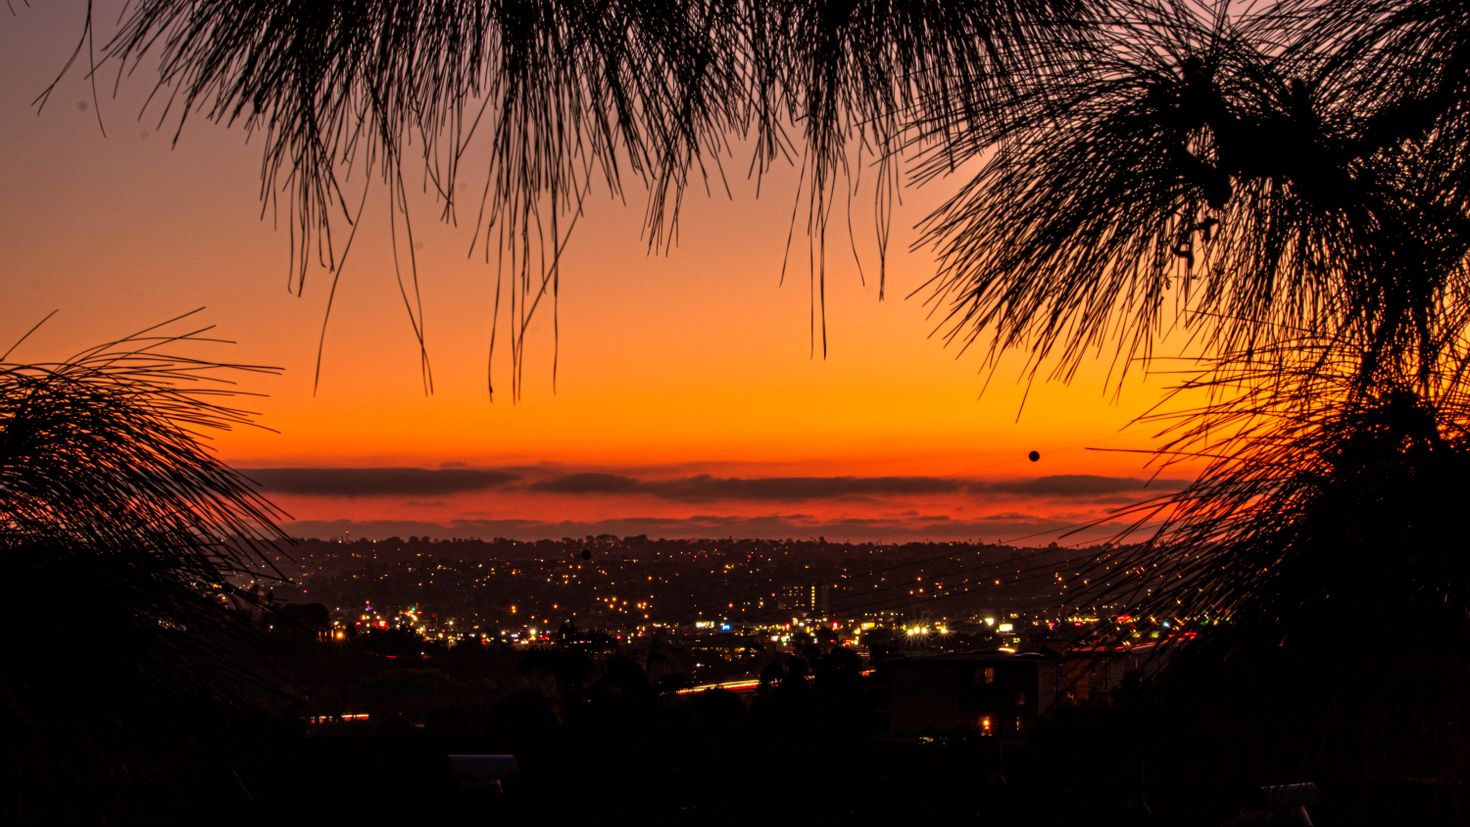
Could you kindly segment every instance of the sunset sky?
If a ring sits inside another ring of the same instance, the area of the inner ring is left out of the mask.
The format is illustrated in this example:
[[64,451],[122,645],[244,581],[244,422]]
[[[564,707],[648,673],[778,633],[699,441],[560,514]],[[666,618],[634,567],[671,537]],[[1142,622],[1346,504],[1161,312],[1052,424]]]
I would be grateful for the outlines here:
[[[1149,447],[1151,429],[1123,427],[1157,400],[1164,380],[1131,378],[1116,401],[1106,380],[1110,351],[1069,385],[1037,383],[1022,410],[1021,360],[1003,366],[982,395],[981,355],[942,344],[920,296],[905,299],[933,270],[929,251],[908,252],[913,224],[948,193],[945,183],[905,194],[890,252],[888,298],[879,303],[866,194],[856,200],[854,223],[870,271],[863,285],[841,229],[828,270],[829,357],[810,356],[806,241],[798,231],[785,284],[777,284],[798,178],[793,170],[777,171],[756,200],[743,155],[730,162],[734,199],[690,193],[675,250],[650,256],[641,237],[642,205],[634,192],[626,206],[595,190],[562,264],[558,384],[553,394],[550,315],[543,315],[526,362],[524,396],[512,402],[505,343],[496,352],[497,399],[487,398],[486,365],[495,270],[473,246],[473,208],[456,228],[440,224],[433,199],[423,198],[413,214],[436,393],[422,392],[418,353],[395,283],[384,194],[369,211],[339,288],[318,390],[311,379],[331,273],[312,271],[302,298],[287,292],[289,235],[260,215],[258,139],[195,118],[171,147],[175,118],[159,130],[160,106],[137,118],[153,82],[145,68],[112,91],[115,71],[99,79],[104,138],[83,72],[71,71],[39,116],[31,102],[60,68],[80,31],[82,3],[44,3],[0,15],[0,244],[5,256],[5,302],[0,304],[0,351],[53,309],[60,313],[10,358],[47,361],[203,305],[202,317],[237,344],[208,355],[284,368],[284,375],[249,380],[262,426],[217,437],[219,455],[250,472],[307,534],[557,537],[598,532],[668,536],[825,536],[831,539],[977,539],[1035,544],[1097,539],[1099,531],[1061,539],[1058,531],[1177,485],[1182,471],[1168,470],[1148,489],[1142,454],[1092,450]],[[102,30],[116,4],[101,3]]]

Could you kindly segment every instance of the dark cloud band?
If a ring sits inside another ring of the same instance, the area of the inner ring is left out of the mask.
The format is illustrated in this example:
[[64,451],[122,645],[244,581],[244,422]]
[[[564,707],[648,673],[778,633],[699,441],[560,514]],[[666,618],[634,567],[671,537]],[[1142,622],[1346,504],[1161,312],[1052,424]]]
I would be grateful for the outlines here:
[[1146,491],[1161,492],[1178,490],[1187,483],[1180,480],[1085,475],[1052,475],[1028,479],[991,481],[923,476],[821,476],[727,477],[702,474],[679,477],[646,479],[619,473],[581,472],[541,476],[534,472],[449,467],[437,469],[409,468],[258,468],[245,470],[266,492],[302,495],[358,497],[429,497],[513,487],[539,493],[574,496],[640,495],[668,501],[688,503],[739,502],[770,502],[789,503],[844,498],[958,494],[981,496],[1066,498],[1117,503],[1121,495]]
[[548,493],[569,494],[607,494],[632,493],[640,487],[640,481],[632,477],[606,473],[573,473],[536,481],[527,486],[531,490]]
[[789,502],[851,496],[873,496],[953,493],[962,489],[962,483],[956,480],[928,477],[783,477],[741,478],[698,475],[693,477],[644,483],[643,490],[665,499],[692,502],[729,500]]
[[1054,475],[1022,480],[978,481],[936,477],[910,476],[858,477],[854,476],[813,477],[719,477],[706,474],[670,479],[641,480],[635,477],[605,473],[575,473],[538,480],[527,487],[534,491],[563,494],[639,494],[678,502],[752,501],[793,502],[860,496],[871,497],[965,493],[983,495],[1094,498],[1147,490],[1160,491],[1177,490],[1185,485],[1183,481],[1085,475]]
[[761,477],[751,478],[721,477],[705,474],[672,479],[642,480],[628,476],[604,473],[577,473],[553,477],[531,483],[528,488],[539,492],[566,494],[640,494],[679,502],[750,501],[769,501],[790,502],[838,497],[952,493],[962,490],[963,483],[955,480],[927,477]]
[[400,468],[263,468],[243,469],[244,473],[256,481],[265,492],[303,495],[357,497],[406,496],[422,497],[500,488],[520,478],[517,474],[501,470],[457,468],[432,469]]

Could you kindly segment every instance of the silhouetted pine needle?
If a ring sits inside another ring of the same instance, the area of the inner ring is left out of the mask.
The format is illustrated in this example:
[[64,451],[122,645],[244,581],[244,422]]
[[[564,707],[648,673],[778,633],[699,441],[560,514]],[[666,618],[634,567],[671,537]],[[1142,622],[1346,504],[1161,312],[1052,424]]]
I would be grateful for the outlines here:
[[[489,148],[476,226],[499,271],[493,327],[508,317],[513,391],[519,393],[524,337],[548,293],[555,314],[561,252],[594,187],[621,196],[629,179],[648,189],[649,243],[671,243],[686,186],[724,184],[723,159],[737,139],[755,140],[750,172],[760,177],[776,160],[800,157],[816,314],[825,293],[826,232],[835,202],[851,199],[862,165],[877,163],[875,236],[885,245],[901,149],[918,151],[917,180],[928,181],[983,158],[983,171],[925,223],[922,241],[936,244],[943,264],[928,287],[948,338],[966,345],[988,337],[992,354],[1025,347],[1032,365],[1066,378],[1087,353],[1114,347],[1124,366],[1149,357],[1158,334],[1181,325],[1233,352],[1271,344],[1272,330],[1304,330],[1329,339],[1353,327],[1377,354],[1423,339],[1442,291],[1463,291],[1465,246],[1467,12],[1455,0],[1281,0],[1269,4],[1210,0],[1008,0],[983,4],[694,1],[491,3],[480,0],[380,0],[334,3],[144,0],[132,3],[104,54],[122,69],[157,60],[161,111],[182,125],[191,114],[265,133],[261,196],[287,199],[299,291],[313,260],[334,271],[342,265],[332,228],[358,221],[342,182],[355,168],[389,187],[392,228],[408,207],[405,165],[442,199],[445,219],[455,220],[459,173],[472,145]],[[412,244],[399,279],[415,336],[427,351]]]
[[1378,364],[1371,382],[1363,382],[1361,361],[1342,358],[1340,342],[1284,341],[1272,350],[1226,355],[1175,391],[1177,401],[1203,400],[1175,410],[1166,405],[1147,419],[1166,425],[1160,463],[1205,461],[1205,468],[1190,487],[1128,510],[1161,524],[1151,542],[1132,551],[1122,563],[1131,573],[1078,599],[1089,601],[1115,601],[1145,614],[1189,619],[1228,618],[1234,626],[1227,638],[1234,647],[1273,646],[1289,636],[1312,638],[1338,633],[1347,613],[1382,604],[1409,623],[1422,622],[1454,638],[1461,632],[1470,595],[1470,561],[1457,550],[1456,506],[1470,462],[1470,404],[1461,375],[1465,365],[1464,341],[1442,343],[1436,351],[1442,361],[1426,383],[1417,362]]
[[[1368,342],[1355,355],[1345,342],[1279,338],[1275,347],[1217,355],[1147,418],[1163,427],[1156,462],[1206,466],[1189,487],[1121,511],[1151,535],[1145,543],[1104,552],[1073,581],[1068,603],[1174,625],[1150,657],[1167,667],[1151,687],[1160,738],[1178,752],[1160,772],[1187,781],[1201,773],[1256,779],[1299,777],[1343,783],[1401,783],[1405,777],[1465,778],[1470,730],[1464,699],[1470,696],[1470,558],[1464,554],[1459,513],[1470,462],[1470,397],[1462,380],[1468,354],[1461,321],[1438,331],[1429,371],[1417,350],[1365,362]],[[1202,740],[1212,732],[1228,744],[1226,754],[1212,754]],[[1108,633],[1115,644],[1132,643],[1123,625]]]
[[[1032,371],[1051,364],[1054,374],[1067,378],[1086,354],[1112,346],[1126,364],[1149,356],[1158,333],[1183,323],[1231,353],[1273,344],[1273,331],[1306,330],[1325,340],[1344,335],[1369,343],[1369,359],[1407,347],[1423,349],[1445,290],[1463,290],[1467,242],[1462,136],[1464,129],[1463,12],[1440,14],[1435,44],[1449,51],[1410,60],[1373,50],[1407,31],[1407,12],[1335,37],[1333,4],[1287,3],[1238,11],[1223,3],[1181,2],[1132,5],[1126,22],[1100,28],[1091,44],[1051,72],[1034,75],[991,129],[956,130],[963,137],[926,147],[917,172],[922,179],[943,175],[958,159],[986,157],[981,172],[926,221],[923,240],[934,243],[943,259],[930,296],[948,339],[967,345],[989,337],[992,357],[1017,347],[1029,351]],[[1365,78],[1394,74],[1404,78],[1364,95]]]
[[[834,204],[848,198],[864,164],[878,164],[876,236],[887,239],[900,140],[916,111],[926,111],[924,132],[946,136],[952,124],[986,121],[1017,75],[1057,59],[1095,18],[1090,0],[1003,0],[982,4],[914,3],[737,2],[733,0],[508,3],[479,0],[369,0],[327,3],[303,2],[141,0],[132,3],[104,53],[124,71],[156,59],[160,80],[155,96],[165,118],[201,117],[263,135],[262,197],[269,208],[284,197],[294,252],[294,286],[299,291],[313,263],[335,271],[342,261],[332,233],[358,220],[344,181],[355,168],[392,189],[394,214],[406,210],[404,173],[423,178],[444,204],[444,218],[455,221],[462,165],[474,145],[489,148],[476,226],[508,292],[513,389],[518,391],[523,339],[543,293],[556,294],[560,248],[594,184],[620,197],[629,179],[648,190],[648,239],[655,249],[673,241],[684,191],[692,183],[721,186],[732,142],[754,140],[751,171],[759,177],[775,162],[799,155],[806,166],[802,184],[819,302],[825,277],[825,234]],[[416,299],[406,304],[422,346],[423,317]]]
[[[279,577],[268,555],[284,537],[272,522],[282,513],[259,495],[252,483],[220,462],[203,443],[209,432],[250,424],[250,413],[235,406],[234,377],[273,369],[215,362],[185,354],[216,341],[183,317],[54,363],[0,362],[0,553],[6,559],[12,611],[25,622],[10,624],[4,641],[13,666],[0,679],[13,774],[16,815],[23,820],[158,819],[159,811],[121,811],[112,796],[129,800],[128,784],[157,785],[187,798],[171,747],[149,746],[162,732],[158,719],[187,725],[194,738],[213,737],[229,711],[249,708],[269,683],[255,658],[259,642],[246,619],[223,605],[236,577]],[[228,756],[195,757],[197,767],[219,765]]]

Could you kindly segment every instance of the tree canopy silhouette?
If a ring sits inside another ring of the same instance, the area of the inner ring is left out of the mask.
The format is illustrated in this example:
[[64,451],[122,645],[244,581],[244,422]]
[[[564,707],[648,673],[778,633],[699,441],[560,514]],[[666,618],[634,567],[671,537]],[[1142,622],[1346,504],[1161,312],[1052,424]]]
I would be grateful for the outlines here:
[[248,714],[270,682],[262,673],[255,638],[244,615],[224,604],[240,577],[278,577],[268,551],[284,537],[273,523],[280,513],[243,477],[220,462],[202,442],[208,431],[247,424],[249,413],[233,406],[230,375],[267,369],[214,362],[183,354],[209,342],[208,327],[189,328],[177,320],[54,362],[14,363],[0,355],[0,549],[7,571],[8,607],[21,622],[7,623],[1,636],[14,667],[0,672],[0,727],[6,732],[7,811],[23,821],[159,820],[184,811],[219,790],[189,785],[225,783],[227,797],[239,796],[241,768],[224,766],[251,749],[223,750],[235,713]]
[[[1121,357],[1147,357],[1160,332],[1182,326],[1234,353],[1307,334],[1328,340],[1361,327],[1369,357],[1401,348],[1431,349],[1436,314],[1462,313],[1465,270],[1466,10],[1453,0],[1002,0],[985,4],[704,0],[527,3],[409,0],[296,3],[143,1],[133,2],[102,54],[122,71],[156,59],[159,97],[180,123],[196,115],[264,134],[262,197],[287,203],[300,290],[314,257],[339,276],[371,184],[350,193],[344,175],[357,168],[386,188],[399,227],[411,237],[405,180],[426,180],[452,220],[470,147],[489,147],[476,224],[507,288],[517,377],[524,330],[546,298],[556,302],[559,256],[594,184],[622,194],[630,180],[647,189],[648,238],[655,247],[675,238],[679,206],[690,184],[719,185],[737,142],[754,141],[748,170],[758,177],[783,158],[800,166],[810,233],[822,261],[830,211],[870,164],[882,244],[902,174],[929,183],[977,160],[981,169],[924,223],[920,243],[934,244],[942,263],[927,291],[948,337],[965,344],[988,340],[992,356],[1019,347],[1063,377],[1090,351],[1113,346]],[[422,331],[413,272],[403,294],[415,330]]]

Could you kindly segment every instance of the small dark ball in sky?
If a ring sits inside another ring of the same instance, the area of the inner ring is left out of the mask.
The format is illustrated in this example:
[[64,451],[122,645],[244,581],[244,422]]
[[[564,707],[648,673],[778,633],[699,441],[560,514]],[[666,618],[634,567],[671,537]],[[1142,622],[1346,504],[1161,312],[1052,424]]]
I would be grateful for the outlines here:
[[1038,451],[1033,450],[1029,452],[1028,457],[1029,461],[1034,462],[1032,463],[1039,461],[1040,455]]
[[581,553],[581,558],[584,560],[590,560],[592,555],[590,550],[584,549]]

